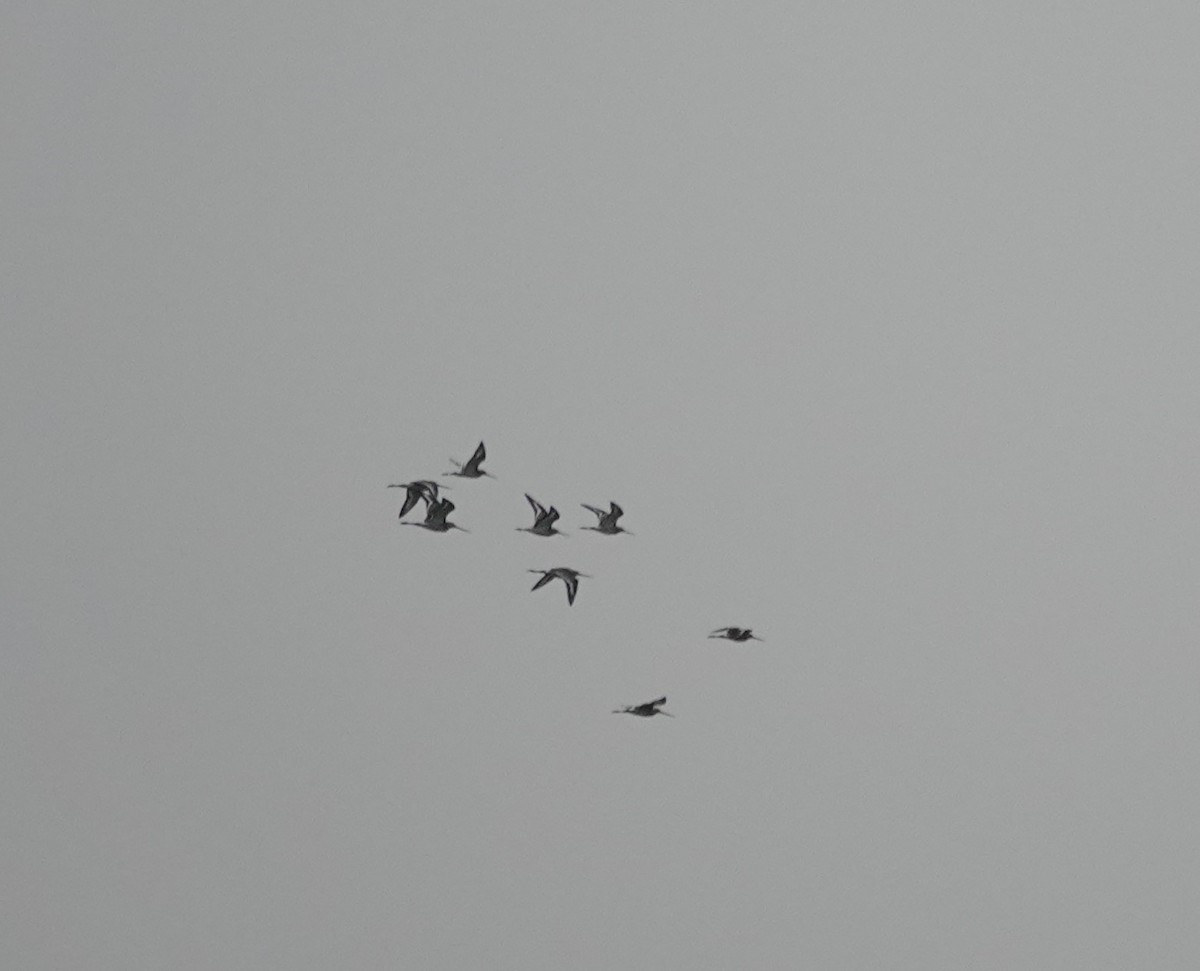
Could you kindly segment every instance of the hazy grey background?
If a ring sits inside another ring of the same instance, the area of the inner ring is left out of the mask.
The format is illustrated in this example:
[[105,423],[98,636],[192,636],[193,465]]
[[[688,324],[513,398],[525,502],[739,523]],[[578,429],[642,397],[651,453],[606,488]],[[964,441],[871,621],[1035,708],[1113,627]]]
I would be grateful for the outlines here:
[[[1197,588],[1200,365],[1200,13],[1193,3],[617,3],[10,3],[3,17],[2,577],[0,957],[9,969],[621,968],[1190,969],[1200,966],[1200,728]],[[440,473],[484,438],[497,479],[454,484],[463,535],[399,528],[392,482]],[[568,610],[560,583],[531,595],[528,568],[563,564],[595,574]],[[529,537],[525,490],[562,509],[568,538]],[[608,499],[624,504],[633,538],[574,532]],[[609,709],[662,694],[677,719],[616,718]],[[768,643],[736,646],[704,639],[721,624],[753,625]]]

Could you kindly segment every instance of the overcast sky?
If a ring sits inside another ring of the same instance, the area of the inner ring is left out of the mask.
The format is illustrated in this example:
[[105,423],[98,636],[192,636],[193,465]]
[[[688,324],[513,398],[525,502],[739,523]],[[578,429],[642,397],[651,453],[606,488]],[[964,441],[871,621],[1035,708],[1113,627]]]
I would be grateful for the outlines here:
[[[13,969],[546,969],[1182,969],[1200,968],[1200,507],[1200,123],[1199,12],[1193,3],[414,3],[16,3],[2,14],[0,352],[0,724],[0,964]],[[401,528],[394,482],[443,474],[484,439],[495,479],[450,480],[460,533]],[[563,565],[588,573],[571,608],[559,582],[531,594],[532,569]],[[561,510],[566,537],[531,537],[524,491]],[[580,532],[613,499],[633,537]],[[674,720],[610,714],[666,693]],[[722,625],[752,626],[765,643],[707,640]]]

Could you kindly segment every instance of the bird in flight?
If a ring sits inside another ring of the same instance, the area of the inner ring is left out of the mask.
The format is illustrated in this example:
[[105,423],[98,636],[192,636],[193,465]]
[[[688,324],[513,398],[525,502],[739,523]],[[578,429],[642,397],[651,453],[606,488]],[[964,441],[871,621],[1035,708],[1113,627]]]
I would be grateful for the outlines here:
[[466,463],[462,464],[451,458],[451,462],[456,466],[456,470],[443,474],[469,478],[478,478],[484,476],[495,478],[491,473],[480,468],[481,463],[486,459],[486,451],[482,440],[472,456]]
[[535,518],[533,527],[517,527],[518,531],[526,531],[538,536],[566,535],[554,527],[554,523],[561,517],[556,508],[552,506],[548,509],[528,494],[524,495],[533,510]]
[[416,504],[420,499],[426,503],[427,508],[438,500],[438,493],[440,485],[432,480],[416,480],[408,483],[390,484],[387,488],[406,488],[406,495],[399,513],[400,518],[407,514]]
[[674,715],[661,709],[667,700],[666,695],[655,700],[636,705],[614,709],[612,713],[622,713],[634,715],[641,717],[651,717],[657,715],[663,715],[674,718]]
[[566,586],[568,603],[573,604],[578,588],[578,578],[590,576],[569,568],[558,567],[547,570],[532,569],[527,572],[543,574],[531,589],[531,593],[556,578],[562,580]]
[[617,520],[623,515],[623,509],[614,502],[610,502],[610,509],[606,511],[600,508],[586,504],[580,504],[598,517],[598,524],[594,526],[586,526],[582,528],[609,535],[613,535],[624,532],[630,535],[634,535],[617,524]]
[[409,521],[400,523],[404,525],[418,526],[437,532],[446,532],[452,529],[458,529],[464,532],[470,532],[447,520],[448,514],[455,509],[455,505],[448,499],[442,499],[429,504],[424,522],[413,522]]
[[725,627],[715,630],[707,636],[711,639],[725,639],[740,642],[744,642],[751,639],[762,641],[762,639],[753,634],[751,629],[745,629],[737,627]]

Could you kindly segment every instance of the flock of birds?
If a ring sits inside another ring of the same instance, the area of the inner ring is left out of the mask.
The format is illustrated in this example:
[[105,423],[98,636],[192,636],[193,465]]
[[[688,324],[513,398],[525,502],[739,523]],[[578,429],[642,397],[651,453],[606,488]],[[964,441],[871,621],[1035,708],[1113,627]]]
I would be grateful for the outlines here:
[[[455,508],[455,503],[439,495],[446,487],[429,478],[409,482],[390,484],[387,488],[402,488],[406,490],[399,514],[401,524],[420,527],[434,532],[469,531],[449,521],[448,517]],[[534,592],[557,578],[565,585],[568,605],[573,605],[578,592],[579,579],[590,575],[568,567],[554,567],[547,569],[532,569],[527,571],[541,575],[530,590]],[[521,531],[544,537],[564,534],[554,526],[561,516],[554,506],[546,507],[527,493],[525,497],[534,514],[533,526],[516,528]],[[611,502],[608,510],[586,504],[580,504],[597,517],[597,525],[581,527],[605,535],[632,534],[617,523],[625,511],[615,502]],[[487,456],[484,442],[480,443],[466,464],[450,459],[455,468],[442,475],[474,479],[495,476],[481,467]],[[662,708],[668,699],[664,696],[647,702],[615,708],[613,713],[650,717],[657,715],[674,716]],[[707,636],[711,639],[724,639],[737,642],[762,639],[753,634],[752,629],[731,626],[716,629]],[[421,502],[425,503],[425,515],[422,521],[403,520]]]

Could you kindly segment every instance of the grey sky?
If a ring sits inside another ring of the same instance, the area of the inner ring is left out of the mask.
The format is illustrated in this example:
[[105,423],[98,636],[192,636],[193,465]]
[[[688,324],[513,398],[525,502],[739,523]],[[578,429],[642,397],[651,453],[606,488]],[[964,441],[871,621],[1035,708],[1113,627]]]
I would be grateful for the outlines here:
[[[10,4],[0,39],[3,510],[0,544],[0,774],[0,964],[21,969],[615,968],[1190,969],[1200,966],[1198,535],[1200,304],[1200,15],[1191,4],[669,4]],[[392,482],[440,474],[485,439],[496,481],[452,481],[462,535],[399,528]],[[593,573],[569,609],[559,583],[531,594],[529,568],[558,565]],[[523,491],[560,508],[568,537],[530,537]],[[593,505],[616,499],[634,538],[579,533]],[[666,693],[675,720],[614,717],[610,709]],[[710,628],[752,625],[766,644],[706,641]]]

